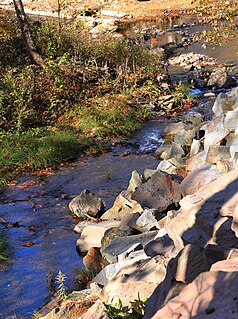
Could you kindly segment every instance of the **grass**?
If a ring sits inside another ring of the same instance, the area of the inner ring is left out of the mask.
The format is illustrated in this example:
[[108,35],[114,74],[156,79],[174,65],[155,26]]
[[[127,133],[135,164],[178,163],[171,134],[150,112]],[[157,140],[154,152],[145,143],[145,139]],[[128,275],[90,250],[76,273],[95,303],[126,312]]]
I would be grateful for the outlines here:
[[6,236],[2,231],[0,234],[0,262],[8,260],[9,256],[9,245],[7,241]]

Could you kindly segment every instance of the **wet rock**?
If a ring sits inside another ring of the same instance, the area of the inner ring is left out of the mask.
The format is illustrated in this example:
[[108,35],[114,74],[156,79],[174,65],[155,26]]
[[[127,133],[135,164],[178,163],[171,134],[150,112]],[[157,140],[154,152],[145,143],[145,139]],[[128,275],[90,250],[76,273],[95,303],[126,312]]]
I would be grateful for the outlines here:
[[183,319],[188,318],[204,318],[208,317],[212,319],[237,319],[237,302],[238,296],[236,283],[238,279],[238,271],[231,272],[215,271],[211,271],[200,274],[193,282],[183,289],[178,296],[171,299],[167,303],[162,309],[158,310],[154,316],[150,317],[143,317],[146,318],[156,319],[165,318],[179,318]]
[[99,198],[92,193],[88,190],[86,190],[86,189],[82,191],[80,195],[74,198],[69,204],[69,208],[71,212],[72,212],[79,217],[84,217],[88,215],[91,216],[96,216],[104,211],[105,207],[105,204],[102,199]]
[[233,101],[231,97],[224,93],[220,93],[217,97],[212,108],[212,110],[215,115],[215,116],[219,116],[226,113],[226,112],[234,109],[235,107],[234,101]]
[[100,249],[95,247],[91,247],[88,251],[86,256],[83,259],[83,263],[86,269],[90,270],[90,271],[98,273],[100,271],[107,265],[108,265],[108,263],[102,256],[100,252]]
[[127,198],[129,194],[125,192],[121,192],[117,197],[113,205],[113,207],[106,211],[102,216],[103,219],[115,219],[119,220],[123,219],[126,215],[132,214],[139,213],[143,211],[143,209],[139,203],[132,199],[132,200]]
[[217,165],[212,165],[206,164],[200,168],[196,169],[195,169],[187,175],[181,183],[181,187],[183,195],[189,195],[193,194],[199,190],[202,187],[210,183],[218,178],[224,174],[225,173],[217,171],[216,166]]
[[142,249],[147,243],[154,239],[157,234],[157,231],[149,231],[151,232],[147,232],[137,235],[133,235],[125,237],[118,237],[114,238],[106,248],[101,250],[103,257],[107,259],[110,262],[117,262],[118,258],[118,256],[125,252],[126,251],[132,246],[136,244],[140,244],[140,246],[138,246],[138,249]]
[[107,230],[114,227],[119,227],[120,225],[120,221],[112,220],[114,221],[105,221],[98,223],[90,223],[86,225],[83,230],[80,237],[77,241],[76,247],[78,252],[84,252],[88,251],[91,247],[101,247],[101,241],[106,231]]
[[165,144],[157,148],[155,152],[155,156],[156,156],[160,157],[162,153],[166,151],[171,145],[172,144]]
[[132,196],[132,199],[136,200],[142,207],[147,208],[152,208],[156,209],[161,212],[167,209],[169,205],[174,204],[178,204],[181,198],[181,190],[180,185],[181,179],[178,175],[174,175],[170,176],[170,175],[164,172],[159,172],[159,171],[152,175],[152,176],[147,182],[143,184],[139,187],[137,189]]

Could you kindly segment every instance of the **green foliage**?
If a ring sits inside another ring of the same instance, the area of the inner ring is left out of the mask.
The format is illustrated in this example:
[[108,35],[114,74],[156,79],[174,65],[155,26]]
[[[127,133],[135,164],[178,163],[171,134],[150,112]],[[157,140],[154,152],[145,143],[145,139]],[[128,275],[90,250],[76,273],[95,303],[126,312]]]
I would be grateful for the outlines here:
[[184,84],[180,82],[174,86],[174,91],[173,95],[176,107],[183,106],[187,104],[193,104],[195,100],[196,99],[192,96],[189,96],[189,94],[191,90],[191,88]]
[[86,288],[88,283],[96,276],[98,272],[94,269],[89,270],[87,269],[82,268],[77,272],[76,279],[80,287],[80,289],[84,289]]
[[235,16],[237,13],[237,0],[226,0],[228,1],[220,0],[213,1],[207,0],[194,0],[191,2],[196,4],[196,8],[193,11],[196,15],[205,19],[205,22],[212,27],[208,30],[203,30],[200,35],[200,39],[204,39],[206,43],[210,42],[216,44],[220,44],[229,38],[236,36],[237,28],[236,24],[234,20]]
[[68,295],[67,292],[67,288],[65,286],[65,281],[66,277],[59,269],[59,271],[56,277],[56,282],[58,286],[57,289],[57,291],[61,300],[66,300]]
[[119,318],[128,319],[139,319],[143,318],[144,315],[145,303],[147,299],[145,298],[140,298],[139,293],[138,295],[138,299],[133,301],[134,302],[130,302],[130,306],[125,306],[123,307],[121,300],[118,298],[114,298],[113,303],[108,305],[105,305],[106,308],[106,312],[110,319],[121,319]]

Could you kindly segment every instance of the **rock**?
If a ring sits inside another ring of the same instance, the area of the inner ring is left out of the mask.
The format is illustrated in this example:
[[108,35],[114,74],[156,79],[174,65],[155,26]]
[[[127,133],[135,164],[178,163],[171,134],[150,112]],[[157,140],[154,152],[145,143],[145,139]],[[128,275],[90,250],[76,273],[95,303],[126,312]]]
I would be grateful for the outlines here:
[[201,147],[201,143],[200,140],[193,139],[190,150],[190,156],[193,156],[199,153]]
[[108,263],[102,256],[100,252],[100,249],[96,247],[90,247],[88,251],[86,256],[83,259],[83,263],[86,269],[90,270],[90,271],[98,273],[99,272],[106,266],[108,265]]
[[147,256],[152,257],[154,257],[158,255],[162,255],[166,257],[171,256],[171,254],[175,247],[172,240],[170,238],[166,233],[164,236],[156,238],[147,244],[145,245],[144,250]]
[[120,225],[120,221],[112,220],[114,221],[105,221],[98,223],[89,223],[83,230],[80,237],[77,241],[76,248],[79,253],[88,251],[91,247],[101,247],[101,241],[103,237],[106,230],[115,227],[119,227]]
[[152,175],[158,170],[149,169],[145,169],[143,176],[144,174],[144,180],[147,181],[148,181],[148,179],[152,177]]
[[238,126],[238,110],[236,109],[237,110],[229,111],[227,113],[224,122],[224,128],[229,132],[233,132],[237,130]]
[[227,81],[228,77],[227,73],[225,69],[226,68],[220,68],[215,70],[211,73],[207,83],[208,88],[210,85],[210,87],[219,88],[224,87]]
[[190,145],[191,145],[193,140],[196,135],[196,130],[197,132],[198,128],[193,128],[195,129],[189,130],[187,131],[183,129],[179,131],[179,132],[175,134],[174,138],[174,142],[181,145],[181,146]]
[[140,244],[139,245],[136,249],[141,249],[149,242],[154,239],[157,233],[157,231],[149,231],[151,232],[147,232],[137,235],[133,235],[125,237],[117,237],[113,239],[110,243],[105,249],[101,249],[102,256],[108,260],[110,262],[117,262],[118,256],[125,252],[126,251],[132,246],[136,244]]
[[160,156],[163,159],[167,159],[174,158],[178,159],[182,158],[185,154],[183,149],[180,144],[179,144],[172,142],[170,147],[165,150]]
[[205,150],[201,152],[189,159],[186,163],[187,164],[186,169],[189,171],[193,171],[193,170],[202,168],[203,166],[207,164],[206,161],[207,154],[208,150]]
[[127,225],[120,225],[120,227],[117,227],[111,228],[105,231],[104,235],[101,241],[101,251],[104,251],[110,244],[114,238],[128,236],[132,235],[132,229]]
[[177,174],[177,170],[176,166],[169,162],[170,161],[164,160],[162,161],[161,161],[157,167],[157,171],[160,171],[165,172],[169,174]]
[[[109,319],[109,318],[106,313],[106,308],[101,300],[97,300],[92,307],[90,307],[86,313],[79,317],[77,318],[80,319]],[[66,319],[66,317],[63,318]]]
[[164,144],[158,147],[155,152],[155,156],[156,156],[160,157],[162,153],[166,151],[167,149],[171,147],[171,144],[167,143],[168,144]]
[[166,126],[164,130],[164,134],[167,135],[174,135],[181,131],[182,130],[188,130],[189,126],[186,124],[182,122],[177,122],[179,123],[171,123]]
[[121,192],[117,197],[113,205],[113,207],[106,211],[102,216],[103,219],[114,219],[121,220],[123,217],[128,215],[142,212],[143,210],[139,203],[134,200],[130,200],[126,198],[127,194],[125,192]]
[[189,244],[184,247],[175,258],[171,259],[169,263],[168,267],[170,267],[171,273],[178,283],[179,282],[190,283],[201,273],[209,270],[209,266],[206,260],[205,250],[194,245]]
[[231,228],[232,220],[231,216],[233,216],[235,208],[238,202],[238,170],[233,170],[223,175],[211,183],[199,189],[195,194],[186,196],[180,201],[181,209],[176,214],[174,218],[170,219],[166,222],[165,227],[170,237],[174,242],[176,247],[180,249],[184,247],[184,242],[194,244],[201,248],[208,244],[213,244],[228,249],[232,247],[238,247],[238,240]]
[[137,189],[132,196],[132,199],[136,200],[142,207],[147,208],[152,208],[156,209],[161,212],[167,209],[169,205],[173,204],[177,205],[181,197],[181,190],[180,185],[181,179],[178,175],[174,175],[170,176],[170,175],[164,172],[159,172],[159,171],[152,175],[152,176],[147,182],[143,184],[139,187]]
[[202,123],[203,121],[203,116],[202,114],[197,112],[198,113],[190,113],[185,115],[184,118],[185,121],[190,122],[195,125],[198,125]]
[[148,257],[144,252],[143,250],[137,250],[137,255],[132,257],[131,253],[136,250],[136,249],[139,244],[136,244],[131,247],[125,252],[121,255],[118,256],[118,262],[107,265],[106,267],[102,269],[92,281],[93,282],[95,282],[100,285],[105,285],[111,280],[112,280],[115,275],[123,268],[136,262],[137,261],[141,261],[145,259],[148,259]]
[[235,88],[234,88],[229,92],[226,94],[230,97],[231,97],[234,103],[234,108],[237,108],[238,106],[238,87],[237,87]]
[[159,228],[157,218],[156,218],[158,215],[158,211],[155,209],[144,209],[144,210],[141,215],[137,220],[135,225],[134,228],[142,232],[150,231],[150,230]]
[[135,169],[132,173],[131,178],[129,182],[129,184],[128,189],[127,189],[129,193],[133,193],[142,183],[143,182],[143,178],[142,175],[140,175]]
[[224,174],[225,173],[219,172],[217,171],[216,166],[217,165],[212,165],[206,164],[200,168],[196,169],[195,169],[187,175],[181,183],[181,187],[183,196],[188,195],[194,194],[196,192],[202,187],[210,183],[218,178]]
[[123,306],[127,306],[132,301],[138,299],[138,293],[141,298],[150,297],[150,296],[158,284],[163,281],[165,277],[167,261],[164,257],[159,256],[151,259],[137,261],[132,264],[125,267],[121,269],[113,279],[103,289],[105,294],[107,294],[108,298],[107,302],[110,303],[113,299],[116,296],[120,298],[122,302]]
[[183,319],[192,318],[206,318],[208,317],[212,319],[237,319],[237,302],[238,296],[237,289],[238,271],[230,272],[223,272],[209,271],[201,274],[190,284],[181,291],[179,295],[169,300],[163,308],[157,311],[157,313],[153,316],[144,318],[158,319],[165,318],[179,318]]
[[206,161],[209,163],[215,163],[215,164],[220,161],[222,161],[229,160],[231,157],[230,151],[230,147],[226,146],[212,145],[208,148],[208,151]]
[[207,129],[205,134],[204,143],[204,149],[210,148],[209,147],[209,146],[217,144],[219,145],[222,140],[228,135],[228,131],[225,129],[224,124],[225,116],[223,115],[215,117],[207,126]]
[[77,215],[79,217],[84,217],[88,215],[92,216],[96,216],[104,211],[105,205],[105,204],[102,199],[101,199],[97,197],[88,190],[86,190],[86,189],[82,191],[80,195],[76,197],[69,203],[69,207],[70,211]]
[[[40,318],[45,319],[63,319],[67,318],[74,319],[78,319],[80,315],[82,315],[86,312],[88,308],[90,308],[95,301],[95,298],[91,297],[87,290],[82,290],[84,291],[77,292],[73,292],[68,296],[67,300],[61,302],[45,316],[41,316]],[[42,310],[40,310],[40,313],[42,313]]]
[[238,272],[238,257],[235,258],[227,260],[223,260],[219,261],[212,265],[211,270],[212,271],[216,271],[233,272]]
[[212,108],[212,110],[215,115],[216,116],[220,116],[235,108],[234,102],[231,97],[224,93],[220,93],[217,97]]
[[108,32],[112,32],[116,31],[118,27],[117,24],[116,20],[110,19],[112,20],[108,19],[99,24],[89,31],[89,33],[96,37],[96,36],[101,35]]

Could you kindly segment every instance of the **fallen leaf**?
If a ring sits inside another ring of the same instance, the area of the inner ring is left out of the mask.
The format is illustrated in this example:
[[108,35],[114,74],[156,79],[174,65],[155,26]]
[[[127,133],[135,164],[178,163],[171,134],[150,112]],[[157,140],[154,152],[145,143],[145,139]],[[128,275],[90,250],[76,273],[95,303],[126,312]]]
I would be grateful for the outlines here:
[[26,247],[30,247],[34,245],[35,244],[31,241],[29,242],[27,242],[21,245],[21,246]]

